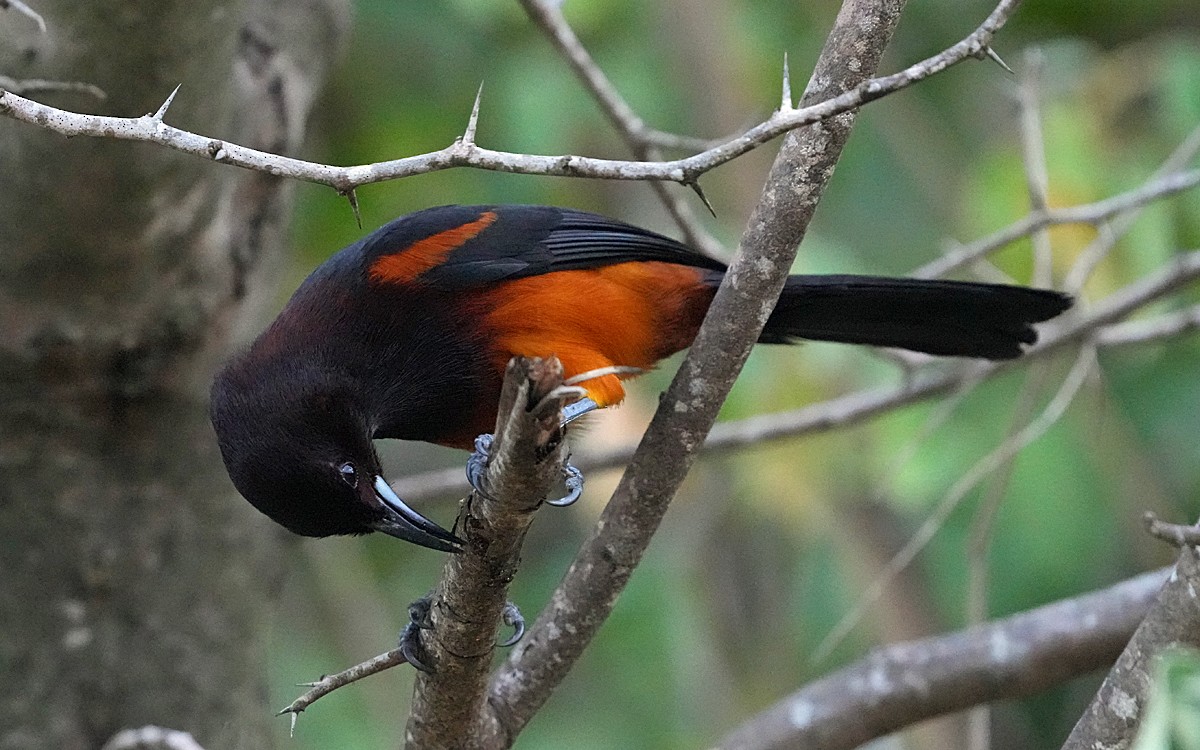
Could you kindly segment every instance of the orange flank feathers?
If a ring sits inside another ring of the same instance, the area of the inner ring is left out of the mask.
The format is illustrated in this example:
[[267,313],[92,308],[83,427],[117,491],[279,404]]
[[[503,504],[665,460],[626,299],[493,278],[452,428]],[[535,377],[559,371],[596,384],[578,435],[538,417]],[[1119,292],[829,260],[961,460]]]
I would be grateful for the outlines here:
[[486,211],[476,220],[430,236],[414,243],[403,250],[380,257],[370,268],[371,280],[378,282],[408,283],[412,281],[425,272],[444,262],[449,253],[475,237],[497,219],[495,211]]
[[[663,262],[627,262],[595,269],[560,271],[511,281],[479,294],[473,305],[491,334],[493,364],[502,373],[511,356],[557,356],[563,364],[565,378],[612,365],[651,369],[657,361],[690,345],[716,289],[701,282],[703,270]],[[619,403],[626,394],[618,376],[606,375],[580,384],[601,408]]]

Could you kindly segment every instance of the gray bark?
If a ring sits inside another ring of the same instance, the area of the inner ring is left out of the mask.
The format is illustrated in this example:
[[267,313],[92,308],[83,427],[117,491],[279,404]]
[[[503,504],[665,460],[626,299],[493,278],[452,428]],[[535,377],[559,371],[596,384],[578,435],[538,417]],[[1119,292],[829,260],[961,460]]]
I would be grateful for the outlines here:
[[[235,339],[254,328],[284,241],[291,191],[276,179],[212,164],[149,146],[92,139],[67,140],[15,122],[0,122],[0,533],[0,674],[0,748],[97,748],[120,729],[153,724],[189,731],[208,748],[261,747],[270,745],[262,665],[262,619],[286,568],[280,534],[236,496],[222,468],[207,419],[207,386],[213,369]],[[234,4],[204,0],[139,2],[47,0],[34,4],[49,24],[46,36],[13,12],[0,15],[0,76],[85,81],[108,92],[103,103],[75,94],[43,94],[48,103],[125,116],[155,111],[176,84],[183,84],[166,121],[270,150],[293,151],[299,145],[307,112],[349,20],[345,0]]]

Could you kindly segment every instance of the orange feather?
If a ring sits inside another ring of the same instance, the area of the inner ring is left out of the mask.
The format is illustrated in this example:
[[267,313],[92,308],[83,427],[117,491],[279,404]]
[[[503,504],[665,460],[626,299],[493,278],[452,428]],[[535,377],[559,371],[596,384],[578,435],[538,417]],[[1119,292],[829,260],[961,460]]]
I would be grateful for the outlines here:
[[479,234],[497,219],[495,211],[486,211],[476,220],[433,235],[414,243],[400,251],[383,255],[370,266],[370,277],[374,282],[408,283],[412,281],[425,272],[443,263],[451,252]]
[[[490,334],[492,363],[501,374],[511,356],[557,356],[562,363],[567,378],[595,369],[614,365],[650,369],[659,360],[690,345],[716,289],[703,283],[701,269],[660,262],[627,262],[595,269],[560,271],[511,281],[479,294],[473,305]],[[601,408],[619,403],[626,395],[618,375],[605,375],[580,384]]]

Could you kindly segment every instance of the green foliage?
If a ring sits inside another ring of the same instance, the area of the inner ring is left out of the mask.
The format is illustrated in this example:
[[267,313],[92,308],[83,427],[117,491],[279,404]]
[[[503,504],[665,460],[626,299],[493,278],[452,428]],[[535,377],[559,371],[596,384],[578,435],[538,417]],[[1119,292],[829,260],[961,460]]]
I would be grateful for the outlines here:
[[1161,655],[1156,661],[1150,697],[1137,738],[1131,750],[1200,750],[1200,652],[1181,649]]

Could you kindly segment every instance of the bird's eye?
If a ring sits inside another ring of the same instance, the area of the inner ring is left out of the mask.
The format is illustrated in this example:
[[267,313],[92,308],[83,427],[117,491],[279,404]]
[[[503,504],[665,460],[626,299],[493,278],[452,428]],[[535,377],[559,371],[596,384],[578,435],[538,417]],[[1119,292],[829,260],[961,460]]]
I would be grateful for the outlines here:
[[346,462],[339,466],[338,470],[342,479],[353,488],[356,488],[358,480],[356,469],[352,463]]

